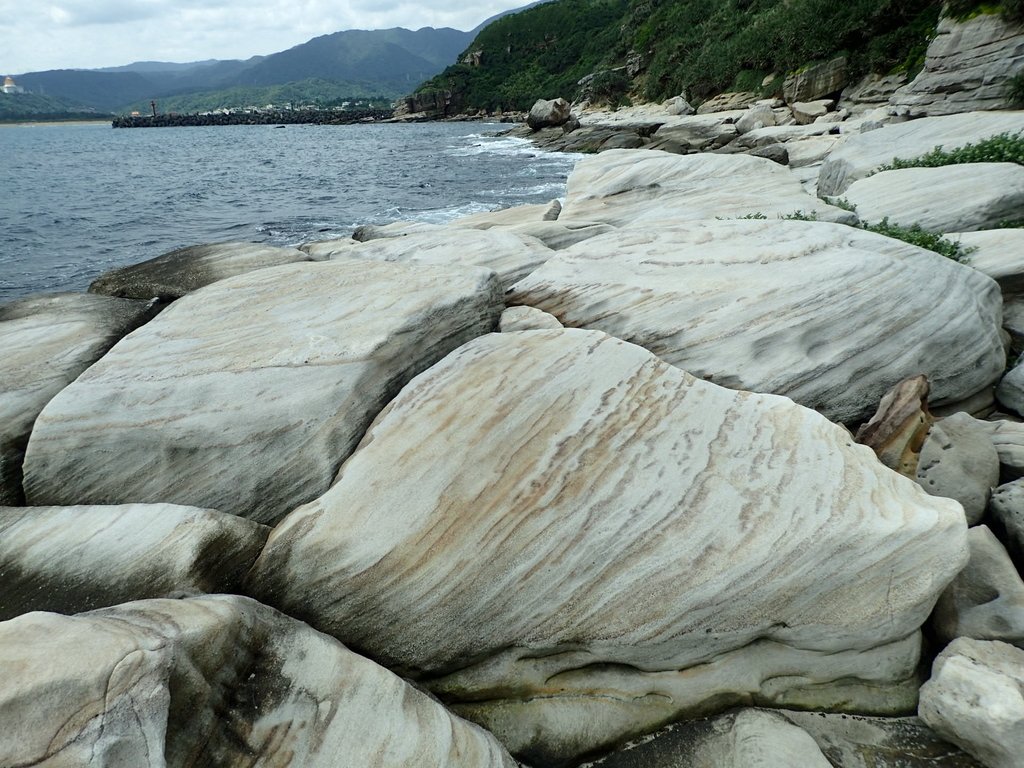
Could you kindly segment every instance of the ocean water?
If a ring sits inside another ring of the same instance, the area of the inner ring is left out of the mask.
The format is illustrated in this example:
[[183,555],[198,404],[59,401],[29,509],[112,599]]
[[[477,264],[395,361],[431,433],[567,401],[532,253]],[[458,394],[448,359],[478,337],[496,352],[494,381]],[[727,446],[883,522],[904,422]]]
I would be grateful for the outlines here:
[[360,224],[407,220],[441,223],[467,214],[521,204],[545,202],[564,194],[567,176],[578,156],[540,152],[525,140],[488,135],[508,126],[476,123],[435,123],[334,126],[299,125],[114,130],[107,124],[0,126],[0,302],[35,293],[85,289],[91,280],[112,268],[142,261],[183,246],[226,241],[247,241],[286,245],[347,236]]

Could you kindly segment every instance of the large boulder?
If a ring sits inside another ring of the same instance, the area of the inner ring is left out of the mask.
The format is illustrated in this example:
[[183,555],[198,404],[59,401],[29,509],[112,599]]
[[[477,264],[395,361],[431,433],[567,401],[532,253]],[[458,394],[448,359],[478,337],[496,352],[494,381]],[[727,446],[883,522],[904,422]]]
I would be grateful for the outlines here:
[[960,412],[938,421],[931,428],[921,447],[916,476],[917,481],[929,494],[956,499],[963,506],[969,525],[976,525],[983,516],[992,489],[999,484],[1000,470],[999,456],[986,431],[969,414]]
[[31,611],[77,613],[138,599],[239,591],[241,580],[265,543],[270,528],[238,517],[210,510],[164,504],[113,506],[31,507],[0,507],[0,621]]
[[771,218],[800,212],[828,221],[853,222],[857,218],[848,211],[824,204],[806,192],[789,170],[767,159],[740,155],[698,154],[683,156],[652,150],[613,150],[580,161],[569,176],[566,196],[559,222],[567,225],[574,221],[603,222],[618,227],[648,230],[653,226],[700,219],[733,218],[754,215]]
[[894,93],[889,102],[896,113],[913,117],[945,115],[972,111],[1005,109],[1010,106],[1006,91],[1009,79],[1024,69],[1024,25],[1006,20],[1000,13],[979,13],[972,18],[961,21],[946,17],[940,19],[934,37],[928,46],[924,67],[914,80]]
[[562,98],[551,100],[538,99],[531,108],[527,118],[527,123],[534,132],[547,127],[560,126],[569,120],[571,113],[569,102]]
[[822,196],[840,195],[854,182],[867,176],[897,158],[908,159],[924,155],[939,146],[948,151],[1006,132],[1016,133],[1024,130],[1024,111],[976,112],[915,120],[887,125],[879,129],[859,134],[847,134],[825,160],[819,173],[818,194]]
[[842,55],[825,62],[813,64],[787,76],[783,84],[783,98],[789,103],[814,101],[841,91],[847,85],[847,60]]
[[752,106],[735,123],[737,132],[742,135],[759,128],[776,125],[776,116],[774,111],[769,105],[763,104]]
[[0,505],[17,505],[23,503],[22,472],[24,453],[34,422],[45,405],[59,392],[98,359],[123,336],[147,320],[153,314],[148,303],[86,294],[62,293],[29,297],[0,306],[0,447]]
[[1017,218],[1024,210],[1024,166],[1013,163],[973,163],[933,167],[909,168],[885,171],[854,182],[843,194],[864,221],[876,222],[886,218],[894,225],[905,227],[917,226],[934,233],[974,231],[998,226],[1002,221]]
[[908,76],[904,71],[890,74],[869,73],[857,82],[850,85],[843,89],[838,104],[838,108],[847,110],[854,115],[859,115],[886,106],[896,89],[906,84]]
[[735,122],[745,114],[745,110],[731,110],[727,112],[684,116],[668,122],[656,130],[653,135],[654,142],[673,142],[685,151],[703,151],[726,145],[738,136],[738,130]]
[[638,347],[595,331],[569,330],[493,334],[468,343],[410,383],[377,420],[329,492],[281,521],[251,572],[250,592],[415,678],[462,714],[484,725],[525,762],[554,766],[676,719],[746,702],[891,712],[914,707],[920,627],[942,589],[966,562],[965,522],[958,503],[929,496],[912,482],[884,468],[842,428],[784,398],[729,390],[694,378]]
[[327,489],[338,467],[360,440],[367,425],[404,383],[466,340],[493,330],[503,307],[497,278],[490,270],[347,260],[269,268],[221,281],[178,300],[154,321],[125,338],[96,365],[48,404],[38,419],[26,452],[24,485],[31,505],[167,502],[211,508],[268,523]]
[[992,230],[945,234],[947,238],[954,240],[969,252],[962,261],[996,280],[1000,284],[1005,300],[1013,298],[1024,292],[1024,228],[1001,228]]
[[853,422],[869,417],[882,396],[901,379],[924,372],[930,381],[933,403],[956,402],[992,384],[1002,374],[1005,358],[999,332],[1000,295],[997,284],[977,272],[938,255],[892,239],[838,225],[797,221],[709,221],[646,231],[626,230],[592,239],[563,251],[514,287],[508,303],[530,305],[556,316],[565,326],[598,329],[647,348],[666,361],[724,386],[785,395],[838,421]]
[[214,765],[226,768],[412,766],[427,768],[513,768],[516,764],[489,734],[457,717],[385,669],[347,650],[340,643],[249,599],[224,595],[183,600],[146,600],[69,617],[46,613],[31,613],[0,624],[0,666],[4,671],[0,695],[0,765],[175,767]]
[[452,267],[482,267],[496,272],[503,290],[537,268],[553,255],[553,251],[536,238],[496,228],[483,229],[444,227],[421,232],[413,232],[405,236],[372,239],[354,248],[346,248],[339,253],[340,257],[412,264],[428,264]]
[[1024,479],[1018,479],[1004,484],[994,490],[990,499],[989,511],[992,519],[998,526],[1004,535],[1004,539],[1008,552],[1024,565]]
[[942,641],[949,642],[959,637],[968,637],[981,640],[1000,640],[1024,647],[1024,585],[1004,547],[986,525],[980,525],[969,530],[970,561],[942,594],[935,608],[933,623],[936,633]]
[[228,242],[186,247],[169,252],[155,258],[105,273],[91,283],[89,292],[125,298],[142,299],[157,298],[164,301],[171,301],[211,283],[230,277],[259,269],[297,262],[313,260],[310,255],[294,248],[286,248],[247,242]]
[[977,758],[988,768],[1019,768],[1024,750],[1024,650],[999,641],[982,641],[961,637],[949,645],[934,662],[931,679],[921,688],[919,713],[921,718],[938,733]]

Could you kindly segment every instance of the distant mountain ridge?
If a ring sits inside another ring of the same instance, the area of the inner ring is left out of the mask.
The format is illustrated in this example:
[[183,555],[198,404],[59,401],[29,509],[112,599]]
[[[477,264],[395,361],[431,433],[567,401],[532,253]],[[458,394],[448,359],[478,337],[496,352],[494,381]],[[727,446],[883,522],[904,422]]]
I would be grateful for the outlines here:
[[215,92],[226,91],[243,100],[250,90],[254,98],[269,86],[298,85],[301,93],[319,93],[326,90],[317,84],[328,83],[331,99],[340,93],[396,98],[445,68],[473,40],[473,33],[446,28],[425,27],[415,31],[402,28],[379,30],[349,30],[321,36],[293,48],[266,56],[258,56],[245,60],[208,60],[182,64],[149,61],[95,70],[67,69],[15,74],[16,81],[28,90],[66,103],[70,107],[95,109],[108,112],[123,111],[151,100],[164,101],[189,95],[206,94],[216,101]]

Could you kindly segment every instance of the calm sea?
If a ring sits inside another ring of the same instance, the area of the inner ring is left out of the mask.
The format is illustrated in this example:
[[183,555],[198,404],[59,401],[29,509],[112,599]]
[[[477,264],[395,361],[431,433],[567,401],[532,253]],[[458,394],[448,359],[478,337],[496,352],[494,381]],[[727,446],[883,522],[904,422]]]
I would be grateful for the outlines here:
[[473,123],[440,123],[407,125],[299,126],[255,126],[114,130],[106,124],[16,126],[0,128],[0,302],[33,293],[85,289],[91,280],[111,268],[145,260],[182,246],[233,240],[293,245],[308,241],[348,236],[357,225],[404,219],[439,223],[471,213],[526,203],[544,202],[564,194],[566,177],[578,157],[537,151],[525,140],[487,136],[507,126]]

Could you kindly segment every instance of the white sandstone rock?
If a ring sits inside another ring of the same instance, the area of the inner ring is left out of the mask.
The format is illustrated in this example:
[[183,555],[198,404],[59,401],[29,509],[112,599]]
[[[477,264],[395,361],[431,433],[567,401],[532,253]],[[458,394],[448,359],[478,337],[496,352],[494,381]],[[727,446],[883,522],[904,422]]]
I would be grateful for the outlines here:
[[556,199],[548,203],[514,206],[494,211],[488,211],[464,216],[450,222],[451,226],[476,229],[489,229],[493,227],[506,228],[533,222],[557,220],[561,207],[560,201]]
[[909,168],[885,171],[854,182],[844,193],[845,198],[856,207],[857,213],[864,221],[876,222],[888,217],[890,223],[904,227],[920,226],[924,230],[937,233],[991,229],[1002,221],[1019,217],[1024,210],[1024,166],[1013,163],[970,163],[928,168]]
[[933,617],[933,624],[940,639],[948,643],[958,637],[968,637],[980,640],[999,640],[1024,647],[1024,584],[1006,550],[986,525],[979,525],[967,531],[971,557],[967,565],[940,596]]
[[24,453],[34,422],[45,405],[59,392],[98,359],[120,338],[146,320],[151,313],[149,305],[143,302],[86,294],[63,293],[28,297],[0,306],[0,456],[0,505],[15,505],[23,503],[22,472]]
[[743,116],[736,121],[736,128],[739,134],[745,134],[758,128],[762,128],[776,125],[776,120],[775,113],[771,107],[767,105],[754,105],[745,112]]
[[534,306],[556,316],[565,326],[597,329],[647,348],[665,360],[696,375],[733,388],[783,394],[838,421],[850,422],[870,416],[883,394],[903,378],[925,373],[931,382],[933,403],[956,402],[992,384],[1001,375],[1005,361],[999,330],[1000,296],[997,284],[977,272],[938,255],[892,239],[838,225],[797,221],[711,221],[660,229],[626,230],[592,239],[564,251],[514,287],[508,303]]
[[405,382],[465,341],[495,328],[502,306],[497,278],[488,270],[347,260],[290,265],[262,270],[221,281],[180,299],[153,321],[122,340],[106,356],[50,402],[38,419],[26,452],[24,485],[29,504],[45,505],[165,502],[207,507],[268,523],[323,492],[372,419]]
[[733,391],[695,379],[638,347],[593,331],[567,330],[493,334],[468,343],[410,383],[379,417],[328,493],[282,520],[251,572],[249,591],[419,680],[462,714],[486,726],[513,752],[541,763],[562,762],[681,717],[744,702],[894,711],[914,704],[919,628],[939,593],[966,562],[965,522],[958,503],[928,496],[912,482],[883,467],[843,429],[783,398]]
[[238,517],[209,510],[165,504],[136,504],[117,506],[27,507],[0,507],[0,621],[31,611],[76,613],[139,599],[238,591],[242,579],[265,543],[270,528]]
[[948,646],[934,662],[931,679],[921,688],[920,717],[937,732],[978,759],[988,768],[1019,768],[1024,750],[1024,650],[999,641],[982,641],[961,637]]
[[788,169],[769,160],[745,155],[698,154],[682,156],[655,150],[613,150],[581,160],[569,176],[566,200],[559,221],[564,224],[577,220],[607,223],[618,227],[648,230],[653,226],[701,219],[734,218],[757,213],[773,218],[802,211],[828,221],[854,222],[857,218],[848,211],[823,204],[804,190]]
[[818,193],[822,196],[834,196],[842,194],[853,182],[866,177],[883,165],[891,163],[896,158],[908,159],[923,155],[939,146],[948,151],[1004,132],[1015,133],[1024,130],[1024,111],[1001,111],[997,112],[975,112],[938,117],[934,117],[887,125],[878,130],[857,134],[847,134],[826,160],[819,175]]
[[299,249],[311,256],[311,260],[318,261],[324,261],[336,256],[344,256],[352,249],[360,245],[360,241],[350,237],[330,240],[316,241],[302,244]]
[[303,624],[246,598],[225,595],[183,600],[145,600],[70,617],[35,612],[0,624],[0,669],[5,670],[0,695],[0,766],[115,766],[154,768],[204,764],[229,768],[287,766],[310,768],[353,768],[409,766],[420,768],[512,768],[516,765],[490,734],[456,717],[393,674]]
[[996,391],[996,395],[1000,403],[1018,414],[1024,415],[1024,363],[1019,363],[1000,380]]
[[997,522],[1005,534],[1004,539],[1007,551],[1020,561],[1024,562],[1024,479],[1019,479],[1003,484],[994,490],[990,499],[989,512],[993,520]]
[[1024,68],[1024,25],[1006,19],[999,12],[982,12],[962,22],[948,17],[940,17],[934,37],[929,44],[923,69],[912,82],[896,91],[889,101],[895,112],[913,117],[944,115],[981,110],[1000,110],[1009,106],[1006,90],[1009,79]]
[[562,125],[569,119],[571,108],[569,102],[562,98],[557,98],[552,100],[538,99],[531,108],[527,118],[527,122],[530,128],[535,131],[545,127]]
[[553,255],[553,251],[536,238],[494,228],[484,230],[467,228],[444,227],[439,229],[409,234],[405,236],[374,239],[363,243],[357,248],[344,250],[341,254],[342,258],[413,264],[427,264],[458,268],[481,267],[495,271],[504,289],[533,271]]
[[1003,290],[1004,298],[1024,292],[1024,228],[1001,228],[992,230],[945,234],[947,238],[955,241],[969,251],[963,262],[995,279]]
[[105,273],[91,283],[89,287],[90,292],[125,298],[173,300],[209,284],[237,275],[265,268],[312,260],[310,255],[294,248],[286,248],[247,242],[227,242],[186,247],[169,252],[155,258]]
[[550,314],[534,308],[525,306],[518,306],[505,309],[500,318],[499,327],[499,332],[511,332],[529,330],[541,330],[562,329],[562,324]]
[[709,114],[698,114],[678,117],[666,122],[654,132],[653,138],[657,140],[670,140],[689,150],[701,151],[725,145],[734,139],[738,134],[735,122],[745,114],[745,109]]
[[834,101],[830,99],[823,99],[806,102],[797,101],[792,104],[793,113],[797,123],[803,125],[815,123],[818,119],[828,114],[830,109],[834,106]]

